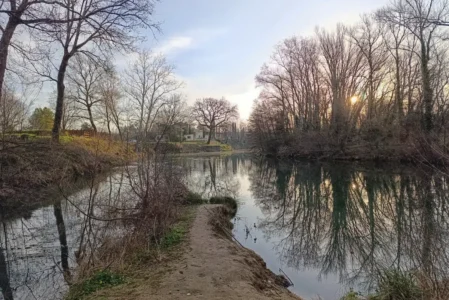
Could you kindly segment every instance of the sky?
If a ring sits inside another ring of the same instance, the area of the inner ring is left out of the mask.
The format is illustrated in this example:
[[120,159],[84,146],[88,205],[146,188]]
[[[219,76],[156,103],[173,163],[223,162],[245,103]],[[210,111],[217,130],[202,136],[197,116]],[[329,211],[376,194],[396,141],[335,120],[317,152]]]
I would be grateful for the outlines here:
[[187,96],[188,102],[192,103],[197,99],[206,97],[225,98],[238,106],[241,118],[245,120],[249,117],[254,99],[259,95],[254,79],[264,62],[268,61],[275,45],[284,39],[294,35],[307,36],[312,34],[317,26],[331,29],[339,22],[347,24],[357,22],[361,14],[368,13],[387,4],[390,0],[161,0],[156,7],[155,19],[161,23],[162,33],[156,35],[156,41],[150,33],[142,46],[165,54],[170,63],[176,65],[176,76],[186,84],[183,91]]
[[[275,46],[284,39],[293,36],[312,36],[317,26],[332,30],[337,23],[351,24],[357,22],[361,14],[369,13],[387,4],[391,0],[161,0],[156,4],[154,20],[161,23],[162,32],[155,35],[151,32],[142,32],[146,39],[139,47],[159,53],[163,53],[171,64],[175,65],[176,77],[184,83],[183,92],[186,96],[188,104],[193,104],[195,100],[208,97],[224,98],[237,105],[242,120],[247,120],[251,112],[252,106],[259,93],[254,80],[263,64],[268,61]],[[55,87],[53,83],[46,83],[38,96],[34,106],[46,106],[54,96]],[[127,66],[137,55],[133,54],[119,54],[115,61],[119,71]]]

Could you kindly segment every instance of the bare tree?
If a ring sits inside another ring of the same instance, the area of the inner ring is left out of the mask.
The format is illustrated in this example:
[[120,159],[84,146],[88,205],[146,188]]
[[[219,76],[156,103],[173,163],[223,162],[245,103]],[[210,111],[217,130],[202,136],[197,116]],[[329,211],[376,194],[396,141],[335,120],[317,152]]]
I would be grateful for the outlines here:
[[14,90],[11,89],[6,85],[0,100],[0,124],[2,132],[10,131],[19,129],[22,129],[25,120],[27,116],[28,109],[28,105],[22,101],[14,94]]
[[375,24],[371,16],[363,15],[361,23],[349,30],[349,34],[352,38],[353,42],[359,49],[363,57],[363,61],[367,67],[366,70],[366,86],[365,90],[367,90],[367,119],[371,121],[375,116],[376,110],[375,103],[379,88],[384,79],[386,73],[384,67],[387,58],[385,46],[382,39],[383,37],[383,29],[379,24]]
[[228,122],[234,119],[238,118],[238,110],[236,105],[231,105],[231,103],[225,99],[204,98],[204,99],[196,101],[193,108],[193,114],[196,120],[200,126],[203,126],[209,130],[209,135],[207,143],[210,144],[211,140],[215,138],[216,129],[224,125]]
[[104,69],[100,65],[93,61],[88,57],[77,54],[73,62],[72,67],[68,72],[68,85],[69,89],[66,98],[77,103],[80,108],[80,113],[79,118],[83,118],[88,120],[94,132],[97,132],[97,128],[95,121],[94,112],[97,106],[99,106],[102,100],[101,95],[101,90],[100,86],[101,78],[105,76]]
[[162,138],[172,129],[177,127],[175,126],[184,123],[188,118],[188,110],[186,102],[182,94],[174,94],[169,97],[166,103],[161,110],[158,117],[156,121],[159,128],[158,133],[158,139],[155,148],[156,150]]
[[138,143],[142,142],[154,125],[155,121],[161,110],[166,104],[172,94],[182,87],[182,83],[177,80],[174,76],[174,67],[167,62],[164,56],[150,53],[152,52],[144,51],[140,53],[136,60],[125,73],[124,78],[125,91],[133,105],[133,109],[136,117],[139,137]]
[[348,121],[350,98],[357,94],[359,88],[361,76],[363,71],[362,54],[354,45],[347,42],[345,38],[345,34],[346,30],[343,25],[339,24],[335,32],[331,33],[319,29],[317,33],[323,58],[323,63],[325,70],[325,77],[332,95],[332,123],[333,131],[337,136],[345,130]]
[[418,40],[421,49],[415,53],[419,57],[421,69],[421,77],[423,108],[424,129],[427,133],[433,129],[432,113],[434,102],[434,94],[432,90],[431,83],[430,65],[431,59],[431,50],[438,37],[437,31],[440,26],[440,21],[446,19],[449,15],[449,3],[444,0],[395,0],[392,5],[381,10],[377,14],[380,19],[400,26],[404,28]]
[[12,0],[8,1],[1,1],[0,6],[0,16],[4,16],[0,28],[2,35],[0,39],[0,97],[3,91],[8,58],[10,47],[16,30],[19,25],[24,25],[30,27],[34,27],[42,23],[58,23],[65,22],[64,19],[60,19],[59,16],[52,13],[55,7],[62,5],[62,3],[55,1],[33,0]]
[[49,63],[57,70],[57,76],[50,76],[57,85],[57,101],[54,124],[52,132],[53,140],[58,142],[62,118],[65,90],[65,77],[69,62],[77,53],[87,56],[101,63],[102,57],[114,49],[133,49],[134,43],[138,37],[133,34],[137,28],[145,27],[152,29],[157,28],[157,24],[151,23],[150,18],[154,11],[154,0],[67,0],[63,0],[53,13],[66,21],[62,23],[41,24],[39,28],[41,33],[38,40],[40,47],[48,47],[56,43],[61,47],[60,60],[58,64]]
[[124,111],[120,102],[123,96],[120,90],[120,83],[116,73],[113,68],[109,68],[105,73],[100,83],[100,94],[102,107],[101,109],[105,120],[106,126],[110,135],[112,134],[111,123],[115,126],[118,131],[120,139],[123,140],[122,127],[123,117]]

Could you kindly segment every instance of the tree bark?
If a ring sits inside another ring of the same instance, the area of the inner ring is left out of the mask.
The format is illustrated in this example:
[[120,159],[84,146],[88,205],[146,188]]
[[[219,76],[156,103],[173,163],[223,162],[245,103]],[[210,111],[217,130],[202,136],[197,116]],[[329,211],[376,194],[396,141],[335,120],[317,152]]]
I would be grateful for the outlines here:
[[424,117],[424,129],[426,133],[429,133],[433,128],[432,112],[433,100],[433,94],[431,86],[430,74],[428,65],[429,59],[427,52],[427,48],[425,44],[425,41],[421,40],[421,65],[422,81],[423,95]]
[[0,98],[3,93],[3,88],[5,75],[6,71],[9,48],[13,35],[18,24],[18,21],[22,13],[19,13],[18,16],[11,16],[5,28],[0,41]]
[[207,144],[210,144],[212,135],[213,133],[213,129],[214,128],[210,127],[208,139]]
[[65,54],[61,61],[58,73],[57,80],[57,98],[55,114],[54,123],[52,131],[52,140],[59,143],[60,130],[62,121],[63,110],[64,102],[65,84],[64,83],[65,75],[70,57],[68,54]]
[[[90,122],[93,130],[95,134],[96,132],[97,134],[97,128],[94,121],[92,113],[91,106],[89,105],[88,104],[87,108],[89,119]],[[108,125],[109,127],[109,124]]]

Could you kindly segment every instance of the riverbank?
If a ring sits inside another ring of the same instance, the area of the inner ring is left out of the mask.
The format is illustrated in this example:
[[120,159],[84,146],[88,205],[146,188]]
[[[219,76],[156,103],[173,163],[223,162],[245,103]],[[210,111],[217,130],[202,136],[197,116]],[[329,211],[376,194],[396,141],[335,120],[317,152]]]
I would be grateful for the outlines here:
[[31,211],[62,190],[69,189],[68,195],[78,181],[84,180],[107,172],[117,166],[123,165],[127,158],[127,152],[124,146],[117,142],[91,138],[74,138],[69,142],[61,144],[52,143],[48,140],[38,140],[6,142],[3,145],[3,150],[0,155],[1,168],[0,209],[8,215],[13,215],[15,210],[23,213],[24,210]]
[[235,150],[230,151],[210,152],[206,152],[186,153],[182,153],[176,154],[177,156],[186,157],[186,156],[189,157],[199,156],[203,157],[212,156],[229,156],[235,154],[248,154],[255,153],[250,149],[237,149]]
[[[229,224],[224,207],[219,205],[200,205],[196,210],[185,239],[176,250],[169,253],[156,264],[145,266],[140,270],[133,270],[126,283],[107,289],[99,290],[83,299],[147,299],[151,300],[174,299],[244,299],[264,300],[273,299],[287,300],[300,299],[278,284],[277,276],[267,269],[262,259],[252,251],[244,248],[224,235],[222,231],[225,221]],[[217,225],[217,220],[221,220]]]
[[411,136],[406,139],[394,138],[387,139],[378,137],[371,139],[359,139],[355,138],[342,141],[325,135],[317,134],[299,136],[292,136],[283,140],[281,139],[257,145],[255,152],[270,157],[299,159],[306,160],[362,162],[387,162],[410,163],[420,163],[438,165],[449,165],[449,152],[447,144],[442,142],[435,138],[427,138],[421,135]]

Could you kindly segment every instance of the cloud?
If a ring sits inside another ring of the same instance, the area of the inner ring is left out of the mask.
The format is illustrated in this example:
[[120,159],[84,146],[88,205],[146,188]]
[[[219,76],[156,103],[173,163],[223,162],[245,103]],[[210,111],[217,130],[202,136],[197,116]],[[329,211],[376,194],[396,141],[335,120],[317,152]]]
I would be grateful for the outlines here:
[[224,97],[231,102],[233,104],[237,105],[239,110],[240,118],[243,120],[247,120],[249,117],[251,113],[254,100],[257,98],[260,92],[259,88],[257,88],[253,85],[247,88],[245,92],[241,93],[233,94],[229,94]]
[[154,51],[157,53],[162,53],[166,55],[180,50],[185,49],[192,47],[194,39],[192,37],[188,36],[176,36],[171,38],[170,38],[161,43],[161,45],[155,47]]
[[175,54],[183,50],[189,49],[196,48],[205,44],[209,42],[217,37],[227,33],[227,30],[223,28],[195,28],[174,36],[170,37],[166,39],[162,39],[160,43],[155,45],[154,52],[161,53],[166,55]]

